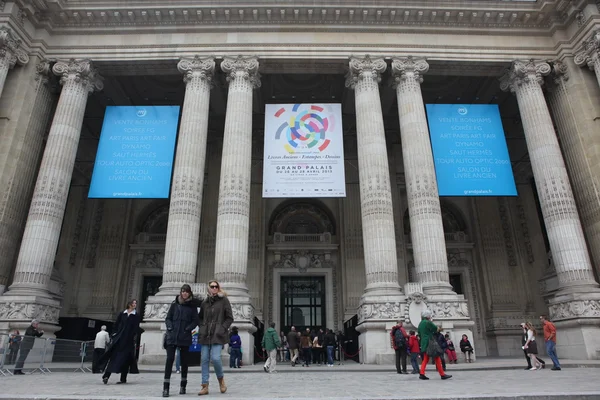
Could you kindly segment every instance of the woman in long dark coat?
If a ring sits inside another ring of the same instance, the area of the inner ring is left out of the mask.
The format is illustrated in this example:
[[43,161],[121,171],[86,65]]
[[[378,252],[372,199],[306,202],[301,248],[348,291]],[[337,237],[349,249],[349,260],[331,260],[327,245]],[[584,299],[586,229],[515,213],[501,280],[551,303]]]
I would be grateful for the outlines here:
[[140,329],[140,316],[136,313],[137,301],[132,299],[127,305],[127,309],[120,313],[117,317],[115,324],[115,329],[111,339],[110,347],[101,360],[109,359],[106,369],[102,378],[104,384],[107,384],[111,373],[121,373],[119,384],[127,383],[127,373],[139,374],[135,355],[136,339]]
[[176,349],[180,349],[181,375],[180,394],[186,394],[188,367],[188,355],[189,348],[192,344],[192,330],[199,324],[199,318],[197,308],[190,285],[185,284],[180,288],[180,293],[175,299],[171,305],[167,314],[165,321],[167,331],[165,337],[165,347],[167,354],[165,369],[163,389],[163,397],[169,397],[170,381],[173,363],[175,359]]

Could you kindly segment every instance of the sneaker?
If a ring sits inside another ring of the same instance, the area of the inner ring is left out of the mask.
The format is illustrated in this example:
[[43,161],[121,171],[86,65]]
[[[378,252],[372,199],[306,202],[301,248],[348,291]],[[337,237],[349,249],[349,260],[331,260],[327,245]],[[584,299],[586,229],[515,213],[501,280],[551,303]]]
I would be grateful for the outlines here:
[[528,370],[530,371],[534,371],[538,370],[534,367],[533,367]]
[[559,367],[552,367],[551,370],[554,371],[559,371],[562,369]]
[[444,374],[446,375],[441,376],[442,381],[443,380],[446,380],[452,378],[452,375]]
[[420,374],[419,379],[424,380],[428,380],[430,379],[423,374]]
[[177,370],[176,373],[179,374],[180,374],[180,370]]
[[263,370],[264,368],[264,372],[269,373],[269,371],[266,365],[265,367],[264,365]]

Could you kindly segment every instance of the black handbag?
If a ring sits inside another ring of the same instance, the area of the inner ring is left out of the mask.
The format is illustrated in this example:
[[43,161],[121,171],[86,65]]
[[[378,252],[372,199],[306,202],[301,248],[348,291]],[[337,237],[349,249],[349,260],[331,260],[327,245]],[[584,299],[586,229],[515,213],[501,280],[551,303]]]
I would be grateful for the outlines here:
[[427,347],[426,352],[429,357],[434,358],[439,357],[443,355],[443,351],[441,347],[434,336],[431,336]]

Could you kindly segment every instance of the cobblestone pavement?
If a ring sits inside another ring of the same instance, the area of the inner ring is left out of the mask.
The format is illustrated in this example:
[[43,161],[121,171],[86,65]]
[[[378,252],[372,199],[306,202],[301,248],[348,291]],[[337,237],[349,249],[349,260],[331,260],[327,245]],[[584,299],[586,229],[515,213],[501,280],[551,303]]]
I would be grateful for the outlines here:
[[[484,370],[468,371],[449,368],[448,373],[453,374],[453,378],[443,382],[432,367],[428,368],[429,381],[420,381],[417,375],[399,375],[392,371],[372,370],[367,365],[353,371],[325,367],[297,368],[282,368],[278,374],[259,373],[256,365],[245,371],[239,370],[232,372],[226,369],[225,378],[229,388],[226,394],[219,394],[216,378],[211,374],[210,395],[202,398],[259,399],[404,399],[522,399],[528,395],[537,400],[557,399],[562,395],[571,395],[563,398],[592,400],[600,399],[599,368],[565,368],[561,371],[526,371],[521,369],[505,370]],[[162,374],[155,372],[130,375],[126,385],[117,385],[118,375],[113,375],[108,385],[103,385],[99,374],[64,372],[55,373],[0,377],[0,399],[145,399],[158,398],[162,392]],[[195,398],[200,386],[200,376],[199,367],[192,367],[189,379],[188,396],[177,395],[180,375],[172,374],[172,398]]]

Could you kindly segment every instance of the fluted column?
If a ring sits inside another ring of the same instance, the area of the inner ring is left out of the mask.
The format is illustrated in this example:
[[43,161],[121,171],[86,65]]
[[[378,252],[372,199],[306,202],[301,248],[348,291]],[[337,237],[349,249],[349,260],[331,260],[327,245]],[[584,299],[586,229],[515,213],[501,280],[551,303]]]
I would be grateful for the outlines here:
[[[579,293],[597,288],[599,284],[595,282],[578,212],[557,138],[542,89],[543,77],[551,72],[550,66],[545,62],[537,62],[533,61],[515,61],[501,80],[501,88],[516,94],[539,199],[559,282],[559,292],[575,287]],[[588,289],[580,288],[587,285]]]
[[219,280],[233,298],[243,302],[248,300],[248,289],[246,283],[248,252],[251,169],[253,88],[261,86],[258,71],[259,64],[257,58],[225,58],[220,67],[227,75],[229,86],[224,133],[217,218],[215,261],[215,279]]
[[75,160],[88,95],[96,89],[101,90],[102,84],[99,76],[89,60],[58,61],[53,67],[53,72],[61,77],[62,90],[51,127],[36,183],[18,258],[13,283],[9,289],[8,295],[26,294],[44,295],[47,291],[56,252]]
[[9,69],[12,69],[16,64],[23,65],[28,63],[29,57],[26,52],[21,49],[21,41],[13,37],[10,29],[2,26],[0,29],[0,96],[2,95],[3,89]]
[[182,59],[178,65],[179,71],[184,74],[186,89],[176,154],[170,202],[162,285],[161,292],[176,292],[182,284],[195,282],[197,264],[205,165],[210,93],[215,64],[213,58],[202,59],[197,57],[193,59]]
[[395,78],[404,168],[411,232],[411,238],[417,278],[426,294],[452,293],[449,277],[443,225],[435,171],[427,122],[420,85],[423,80],[422,75],[428,71],[430,65],[423,59],[394,58],[392,64],[392,72]]
[[595,72],[596,77],[598,81],[598,85],[600,86],[600,30],[596,30],[589,39],[583,42],[583,48],[575,57],[575,63],[580,66],[586,65]]
[[382,73],[386,70],[386,63],[382,58],[372,59],[368,57],[362,58],[350,58],[349,71],[346,86],[355,90],[355,97],[359,175],[366,282],[364,297],[401,293],[398,280],[397,258],[389,167],[379,88]]

